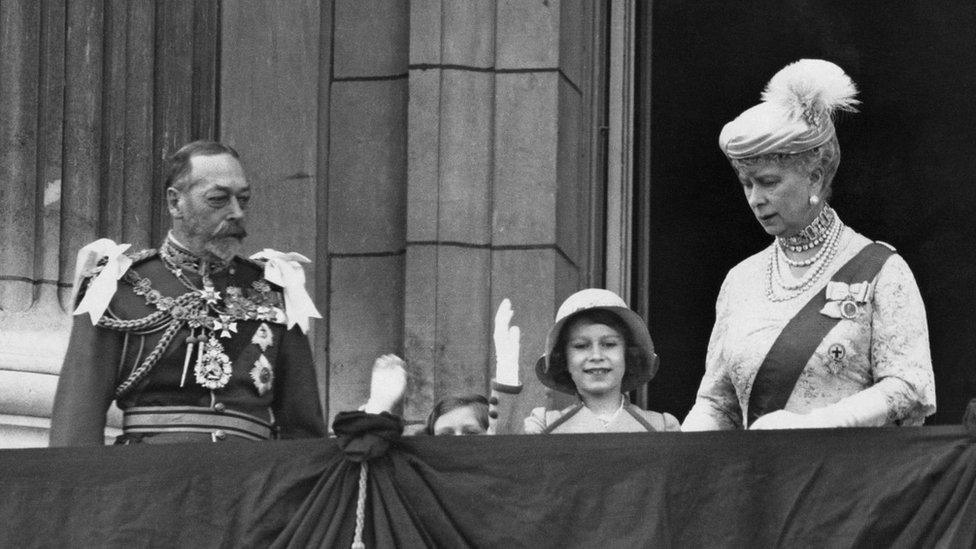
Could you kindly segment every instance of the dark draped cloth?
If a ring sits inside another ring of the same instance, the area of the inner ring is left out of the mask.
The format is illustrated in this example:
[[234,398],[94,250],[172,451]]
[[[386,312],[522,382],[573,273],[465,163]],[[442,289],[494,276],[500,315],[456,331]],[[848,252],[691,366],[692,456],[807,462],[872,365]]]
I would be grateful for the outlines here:
[[[604,434],[535,436],[377,438],[390,442],[385,453],[370,454],[364,535],[367,547],[685,547],[787,546],[791,547],[912,546],[973,547],[976,542],[976,437],[959,426],[798,431]],[[350,547],[353,537],[360,464],[347,458],[336,439],[269,442],[11,450],[0,451],[0,547]]]

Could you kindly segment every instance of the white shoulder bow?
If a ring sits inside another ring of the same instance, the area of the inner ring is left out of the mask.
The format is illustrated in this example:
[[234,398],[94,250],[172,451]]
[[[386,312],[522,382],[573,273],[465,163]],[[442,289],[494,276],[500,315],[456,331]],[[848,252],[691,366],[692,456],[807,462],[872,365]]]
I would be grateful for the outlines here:
[[305,288],[305,274],[301,263],[311,263],[308,258],[298,253],[285,253],[270,249],[266,249],[252,255],[251,260],[265,260],[264,279],[283,288],[288,329],[297,324],[307,334],[310,318],[322,318]]
[[[102,238],[91,243],[80,249],[77,256],[71,302],[73,303],[77,297],[82,279],[86,276],[93,276],[84,296],[74,311],[74,315],[88,313],[94,326],[104,314],[117,290],[118,281],[132,265],[132,261],[124,252],[132,245],[128,244],[118,244],[107,238]],[[108,260],[100,269],[96,264],[104,258]]]

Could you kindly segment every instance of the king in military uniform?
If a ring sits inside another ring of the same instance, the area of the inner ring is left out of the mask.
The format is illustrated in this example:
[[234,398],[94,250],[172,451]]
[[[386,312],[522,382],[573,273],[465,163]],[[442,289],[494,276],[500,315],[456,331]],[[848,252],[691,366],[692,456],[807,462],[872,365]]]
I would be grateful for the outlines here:
[[172,218],[172,228],[160,248],[128,253],[128,247],[103,238],[80,250],[75,278],[75,319],[55,398],[50,441],[52,446],[103,444],[107,410],[113,399],[124,414],[122,435],[117,442],[172,442],[319,437],[326,436],[307,332],[311,318],[321,318],[304,287],[303,256],[266,250],[247,259],[238,256],[245,233],[243,222],[251,191],[234,148],[215,142],[197,141],[182,147],[171,159],[166,185],[167,205]]

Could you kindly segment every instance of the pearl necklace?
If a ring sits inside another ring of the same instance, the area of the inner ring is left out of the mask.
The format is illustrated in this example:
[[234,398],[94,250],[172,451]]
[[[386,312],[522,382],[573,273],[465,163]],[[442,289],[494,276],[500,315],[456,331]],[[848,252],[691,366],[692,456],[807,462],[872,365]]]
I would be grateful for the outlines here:
[[[815,255],[805,260],[795,260],[789,257],[785,251],[788,247],[791,251],[797,252],[796,247],[786,244],[784,238],[777,238],[778,247],[776,246],[777,259],[782,258],[784,262],[793,267],[801,268],[815,264],[821,259],[828,249],[828,246],[821,246]],[[822,218],[830,219],[827,226],[823,227],[824,231],[817,244],[818,245],[826,240],[834,229],[839,220],[835,212],[826,205],[824,209],[818,217],[805,231],[809,231],[814,224],[818,225]],[[823,213],[827,213],[826,217]]]
[[828,246],[821,246],[815,255],[805,260],[796,260],[792,259],[783,251],[781,246],[775,246],[775,252],[777,256],[777,261],[781,260],[791,267],[796,267],[798,268],[812,265],[818,262],[826,252]]
[[843,230],[843,223],[836,217],[830,231],[822,248],[815,257],[816,265],[811,264],[811,268],[801,279],[798,283],[790,285],[784,282],[778,259],[779,255],[778,245],[774,245],[770,253],[770,260],[767,266],[766,297],[773,302],[781,302],[793,299],[806,292],[817,283],[827,268],[832,262],[838,250],[839,237]]

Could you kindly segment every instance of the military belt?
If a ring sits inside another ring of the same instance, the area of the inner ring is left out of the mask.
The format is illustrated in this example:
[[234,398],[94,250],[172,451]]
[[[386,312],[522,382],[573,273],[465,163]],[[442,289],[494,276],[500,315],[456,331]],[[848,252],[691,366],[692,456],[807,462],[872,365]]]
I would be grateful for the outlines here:
[[270,423],[252,415],[230,410],[217,410],[205,407],[173,406],[146,406],[129,408],[124,411],[123,432],[129,434],[183,433],[190,432],[211,434],[214,441],[221,440],[231,436],[252,440],[267,440],[272,438],[273,429]]

